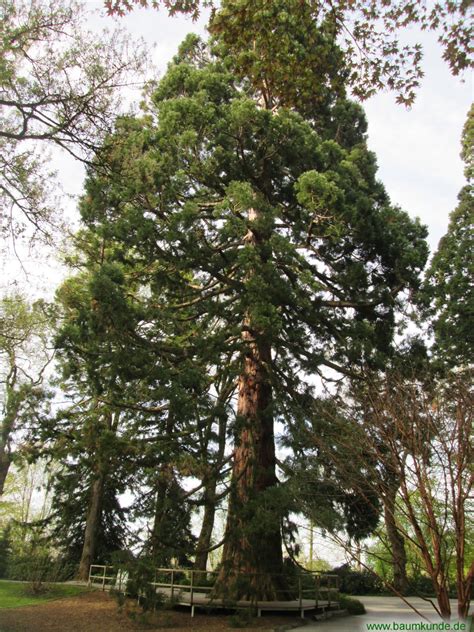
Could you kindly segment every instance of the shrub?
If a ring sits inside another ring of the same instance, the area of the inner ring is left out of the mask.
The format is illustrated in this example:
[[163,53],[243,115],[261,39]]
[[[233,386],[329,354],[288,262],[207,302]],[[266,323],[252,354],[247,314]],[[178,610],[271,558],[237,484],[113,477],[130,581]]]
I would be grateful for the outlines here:
[[362,602],[356,599],[347,596],[340,593],[339,599],[340,607],[343,609],[347,610],[348,613],[352,615],[361,615],[366,613],[366,609]]
[[34,553],[30,552],[29,554],[17,555],[10,555],[5,575],[7,579],[25,581],[35,583],[67,581],[74,576],[75,564],[65,562],[63,559],[55,558],[49,553]]
[[251,609],[244,609],[240,610],[237,610],[235,614],[231,615],[229,618],[229,626],[233,628],[247,628],[251,623],[254,617],[253,613]]
[[434,589],[432,581],[428,576],[419,575],[416,577],[410,578],[409,583],[409,592],[415,595],[434,596]]
[[[156,570],[153,563],[148,558],[142,558],[134,559],[130,558],[128,562],[121,565],[119,571],[128,577],[127,584],[125,590],[127,595],[138,600],[143,614],[148,611],[162,608],[165,601],[165,596],[161,593],[157,592],[156,587],[151,584],[157,579],[155,574]],[[112,592],[117,601],[119,609],[123,608],[124,602],[122,595],[123,592],[115,589]]]
[[384,592],[383,584],[380,578],[373,574],[367,571],[355,571],[346,564],[331,570],[331,573],[339,576],[340,582],[339,588],[341,592],[351,595],[378,594]]

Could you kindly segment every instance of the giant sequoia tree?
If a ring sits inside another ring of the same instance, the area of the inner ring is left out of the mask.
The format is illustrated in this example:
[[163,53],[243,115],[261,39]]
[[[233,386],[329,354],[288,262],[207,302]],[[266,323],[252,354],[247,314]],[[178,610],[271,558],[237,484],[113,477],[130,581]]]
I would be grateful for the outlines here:
[[[219,40],[213,54],[195,37],[188,38],[151,98],[148,115],[139,120],[119,120],[116,133],[105,145],[99,158],[107,168],[90,173],[81,208],[83,221],[103,239],[121,243],[115,255],[131,269],[139,270],[149,302],[188,326],[180,342],[186,358],[198,358],[209,367],[225,364],[239,382],[232,480],[220,586],[266,598],[274,596],[277,585],[271,575],[282,571],[281,520],[286,509],[280,495],[276,470],[274,424],[276,418],[290,425],[301,412],[301,401],[311,388],[308,377],[331,370],[342,374],[353,372],[362,361],[376,366],[390,345],[398,294],[417,283],[417,275],[426,260],[425,229],[391,204],[383,187],[376,179],[376,161],[365,145],[366,122],[360,108],[345,98],[340,74],[345,71],[330,28],[290,21],[284,27],[294,34],[285,41],[284,55],[291,57],[295,45],[308,70],[300,82],[293,76],[290,93],[283,92],[281,80],[266,81],[252,61],[249,73],[233,74],[225,40]],[[239,588],[238,573],[260,573],[252,587]]]

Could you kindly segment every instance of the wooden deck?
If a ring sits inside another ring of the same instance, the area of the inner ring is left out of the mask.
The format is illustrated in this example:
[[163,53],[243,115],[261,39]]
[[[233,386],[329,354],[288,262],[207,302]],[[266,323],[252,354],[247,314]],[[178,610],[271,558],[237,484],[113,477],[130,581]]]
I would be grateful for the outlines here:
[[[307,611],[315,611],[321,614],[330,609],[338,609],[339,605],[338,600],[339,588],[337,575],[306,571],[297,578],[297,584],[294,588],[295,600],[254,601],[244,600],[234,601],[224,598],[213,598],[209,595],[213,589],[208,578],[218,575],[217,571],[201,571],[185,568],[157,568],[155,574],[155,580],[149,584],[154,590],[176,605],[190,607],[192,617],[196,608],[227,609],[238,609],[251,608],[256,610],[259,617],[263,611],[284,612],[299,612],[302,619]],[[102,590],[109,590],[113,587],[120,592],[127,593],[128,572],[110,566],[96,565],[91,565],[89,576],[89,585],[101,585]],[[314,579],[312,587],[306,587],[310,576]],[[203,577],[208,583],[200,581]],[[99,573],[94,569],[100,569]]]
[[337,608],[339,604],[335,601],[310,599],[306,599],[287,601],[254,601],[240,600],[236,602],[223,599],[211,598],[207,593],[193,592],[192,595],[188,586],[182,588],[177,586],[173,589],[166,587],[157,587],[157,592],[172,600],[175,605],[191,607],[191,616],[194,616],[194,608],[235,609],[254,608],[257,612],[257,616],[260,617],[263,611],[274,612],[278,611],[283,612],[299,612],[303,619],[305,611],[311,611],[315,610],[324,611],[331,608]]

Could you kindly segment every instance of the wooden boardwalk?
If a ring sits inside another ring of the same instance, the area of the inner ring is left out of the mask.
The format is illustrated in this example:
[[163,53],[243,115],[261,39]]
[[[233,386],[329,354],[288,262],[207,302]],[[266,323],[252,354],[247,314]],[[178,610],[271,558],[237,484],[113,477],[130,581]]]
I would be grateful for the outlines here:
[[[174,568],[170,569],[157,568],[155,574],[155,581],[149,583],[157,593],[162,595],[173,604],[191,608],[191,616],[194,616],[195,608],[212,609],[242,609],[249,608],[255,609],[259,617],[263,611],[274,612],[299,612],[302,619],[307,611],[314,611],[321,614],[329,610],[335,610],[339,609],[338,596],[339,592],[338,579],[336,575],[313,572],[307,572],[299,577],[295,591],[296,598],[292,600],[274,600],[270,601],[254,600],[242,600],[234,601],[229,598],[213,598],[210,594],[213,590],[212,585],[200,585],[199,579],[218,575],[216,571],[198,571],[191,569]],[[89,585],[101,585],[103,590],[109,590],[113,587],[120,592],[127,593],[128,572],[109,566],[91,565],[89,576]],[[307,581],[312,576],[314,582],[312,587],[304,587],[302,577]],[[188,579],[183,584],[183,579]],[[94,569],[100,569],[99,573]]]
[[252,608],[257,611],[257,616],[260,617],[263,611],[274,612],[278,611],[283,612],[299,612],[302,619],[306,611],[312,611],[317,610],[324,611],[329,609],[338,607],[338,602],[325,600],[311,599],[299,599],[288,601],[279,600],[271,601],[249,601],[245,600],[233,601],[216,598],[211,598],[208,593],[196,592],[191,593],[188,586],[180,587],[176,586],[172,591],[170,587],[157,587],[157,592],[163,595],[177,605],[191,607],[191,616],[194,616],[194,612],[195,608],[229,609],[237,609]]

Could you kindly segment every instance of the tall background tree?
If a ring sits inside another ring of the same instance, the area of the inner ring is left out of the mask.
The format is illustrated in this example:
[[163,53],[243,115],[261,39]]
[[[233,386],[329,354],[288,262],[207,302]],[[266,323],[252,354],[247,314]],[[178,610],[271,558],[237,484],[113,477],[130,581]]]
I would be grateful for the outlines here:
[[447,232],[440,242],[427,272],[422,300],[425,306],[424,316],[429,316],[434,335],[434,345],[433,352],[442,371],[452,368],[467,369],[471,364],[474,351],[474,338],[472,330],[472,323],[474,316],[474,293],[472,281],[474,273],[474,264],[471,256],[474,248],[473,218],[474,214],[474,197],[473,193],[474,175],[473,163],[474,147],[474,107],[468,113],[463,133],[461,155],[465,163],[466,184],[459,193],[459,204],[451,214]]
[[[169,565],[172,558],[187,560],[193,551],[194,538],[190,529],[191,512],[190,493],[182,488],[182,476],[201,476],[206,459],[207,477],[203,485],[211,495],[219,478],[223,452],[218,450],[216,464],[212,465],[212,424],[232,391],[224,382],[224,392],[216,391],[218,404],[214,404],[208,392],[214,380],[194,357],[187,357],[186,337],[192,334],[185,322],[175,322],[169,318],[167,305],[147,301],[148,290],[142,283],[142,276],[149,280],[148,272],[129,265],[127,247],[115,239],[99,239],[95,233],[83,231],[76,236],[77,251],[72,260],[80,272],[65,281],[58,292],[61,321],[56,341],[61,377],[61,389],[72,402],[48,425],[38,429],[37,451],[64,462],[58,476],[54,501],[56,533],[64,547],[80,561],[79,576],[86,580],[91,562],[110,560],[112,551],[127,546],[125,514],[130,525],[134,518],[152,523],[142,547],[157,565]],[[117,497],[125,492],[133,493],[135,499],[125,512]],[[154,301],[165,300],[166,290],[160,287],[163,296],[153,295]]]
[[51,340],[54,315],[52,308],[42,301],[31,304],[22,296],[17,294],[3,297],[0,303],[0,384],[1,388],[0,413],[0,496],[2,495],[7,474],[16,454],[31,426],[42,424],[48,416],[50,395],[46,384],[47,370],[54,355]]
[[49,234],[52,225],[63,220],[54,209],[56,202],[52,197],[52,176],[46,165],[47,150],[55,147],[66,151],[79,160],[89,160],[109,129],[120,107],[121,89],[138,81],[145,62],[143,46],[135,41],[132,47],[125,36],[117,32],[98,36],[84,29],[86,11],[83,5],[72,0],[2,0],[0,4],[0,56],[2,60],[0,67],[0,202],[2,209],[0,230],[5,234],[14,236],[28,228],[35,233]]

